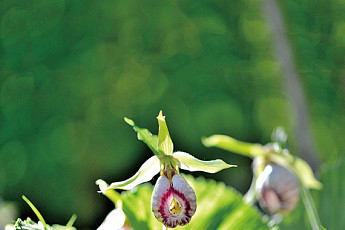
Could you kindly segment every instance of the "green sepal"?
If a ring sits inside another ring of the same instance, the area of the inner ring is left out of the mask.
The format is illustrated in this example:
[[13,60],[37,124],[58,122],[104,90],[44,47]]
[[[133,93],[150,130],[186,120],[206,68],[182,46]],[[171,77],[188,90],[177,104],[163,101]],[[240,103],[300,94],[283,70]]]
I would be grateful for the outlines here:
[[165,115],[164,117],[161,110],[157,118],[159,124],[158,143],[158,149],[161,154],[167,155],[171,155],[173,152],[173,143],[170,137],[167,125],[165,119]]
[[238,167],[235,165],[230,165],[219,159],[215,160],[208,161],[204,161],[200,160],[189,154],[184,152],[175,152],[174,154],[173,152],[173,157],[178,160],[179,166],[182,169],[192,171],[202,171],[210,173],[215,173],[224,169],[232,167]]
[[120,193],[119,193],[114,190],[108,190],[106,189],[110,186],[104,181],[105,180],[99,179],[96,181],[96,185],[98,185],[101,192],[111,200],[118,208],[122,208],[122,201]]
[[160,169],[160,163],[159,159],[155,156],[153,156],[147,160],[140,168],[135,175],[128,179],[120,182],[114,182],[108,187],[100,191],[104,194],[105,190],[112,189],[116,189],[129,190],[140,184],[151,180],[155,175],[159,173]]
[[253,158],[265,155],[266,153],[262,145],[258,144],[254,144],[240,141],[228,136],[224,135],[213,135],[209,137],[203,137],[202,139],[202,143],[207,147],[216,147],[224,149],[236,153]]
[[157,135],[153,135],[148,129],[141,128],[135,125],[134,121],[125,117],[124,119],[126,123],[127,123],[132,126],[135,131],[137,132],[137,136],[139,140],[143,141],[152,151],[157,157],[161,157],[163,155],[159,152],[158,147],[158,137]]

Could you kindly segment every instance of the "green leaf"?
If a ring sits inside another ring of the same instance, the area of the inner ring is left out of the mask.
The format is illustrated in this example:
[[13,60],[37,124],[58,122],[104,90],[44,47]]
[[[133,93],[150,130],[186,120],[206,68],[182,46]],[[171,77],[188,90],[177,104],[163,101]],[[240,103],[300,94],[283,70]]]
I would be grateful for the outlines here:
[[171,155],[173,152],[173,143],[170,137],[169,133],[165,119],[165,115],[164,117],[161,110],[157,118],[158,120],[159,125],[158,142],[158,149],[160,152],[161,153],[167,155]]
[[217,159],[218,160],[204,161],[200,160],[189,154],[184,152],[176,152],[172,154],[174,158],[178,159],[179,163],[180,163],[179,167],[182,169],[192,171],[202,171],[210,173],[215,173],[221,170],[232,167],[238,167],[235,165],[230,165],[221,160]]
[[213,135],[209,137],[203,137],[202,139],[202,143],[207,147],[217,147],[240,154],[245,156],[252,157],[252,158],[265,155],[266,153],[262,145],[258,144],[253,144],[245,142],[239,141],[231,137],[224,135]]
[[137,136],[139,140],[143,141],[152,151],[157,157],[161,157],[159,156],[163,155],[159,152],[158,147],[158,136],[156,135],[152,135],[152,133],[147,129],[141,128],[135,125],[134,121],[125,117],[124,119],[126,123],[127,123],[132,126],[135,131],[137,132]]
[[162,224],[156,220],[151,210],[151,197],[153,189],[151,184],[148,183],[138,187],[136,190],[127,191],[122,193],[123,206],[123,210],[130,224],[133,229],[148,230],[162,230]]
[[[120,182],[114,182],[108,187],[105,190],[112,189],[118,189],[129,190],[140,184],[148,181],[152,179],[155,175],[159,173],[160,169],[160,163],[159,159],[155,156],[153,156],[150,158],[143,164],[135,175],[128,179]],[[104,190],[100,191],[104,194]]]
[[36,207],[34,206],[30,200],[23,195],[22,198],[30,207],[34,212],[38,218],[43,224],[44,228],[47,228],[47,225],[43,217]]
[[[222,183],[218,183],[213,180],[207,180],[203,178],[196,179],[191,176],[183,175],[195,191],[197,198],[197,209],[195,214],[192,218],[190,223],[182,227],[178,227],[175,229],[192,230],[198,229],[209,230],[240,230],[244,229],[249,230],[265,230],[270,229],[263,219],[261,214],[253,207],[243,202],[242,195]],[[155,219],[152,213],[150,204],[152,191],[152,186],[147,184],[138,187],[136,190],[127,191],[121,194],[124,206],[123,209],[129,221],[134,229],[147,230],[162,230],[162,224]]]
[[191,230],[195,229],[220,230],[240,230],[244,229],[248,230],[252,229],[258,230],[263,229],[267,230],[269,228],[263,220],[262,216],[257,209],[247,204],[243,200],[243,196],[233,189],[213,180],[207,180],[203,178],[198,178],[196,179],[191,176],[185,176],[186,179],[195,191],[197,198],[197,210],[190,223],[185,228],[181,227],[176,229],[185,229]]
[[327,167],[324,167],[321,173],[321,180],[324,186],[322,190],[318,193],[316,193],[318,199],[314,199],[317,204],[318,209],[322,225],[328,229],[343,229],[345,225],[345,217],[344,219],[345,208],[345,157],[342,157],[342,159],[338,159],[337,162]]

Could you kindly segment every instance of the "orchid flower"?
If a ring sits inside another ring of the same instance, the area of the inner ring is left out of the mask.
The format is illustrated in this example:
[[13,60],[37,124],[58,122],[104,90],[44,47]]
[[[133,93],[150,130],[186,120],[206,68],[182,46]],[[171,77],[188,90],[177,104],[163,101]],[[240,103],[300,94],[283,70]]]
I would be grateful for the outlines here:
[[223,135],[214,135],[202,138],[203,144],[207,147],[217,147],[250,157],[254,159],[253,164],[253,178],[252,183],[248,191],[244,197],[245,202],[252,204],[257,200],[262,208],[272,215],[277,215],[286,214],[293,210],[301,197],[305,206],[312,227],[316,229],[320,229],[321,223],[314,203],[308,189],[321,189],[322,185],[315,177],[311,168],[307,162],[300,158],[291,154],[287,147],[287,135],[282,127],[277,127],[272,134],[272,142],[265,145],[248,143],[237,140],[229,136]]
[[154,188],[151,199],[151,205],[152,211],[156,219],[162,223],[167,227],[171,228],[188,224],[196,211],[196,196],[193,189],[179,172],[179,169],[194,171],[202,171],[210,173],[215,173],[219,171],[231,167],[235,165],[230,165],[221,160],[203,161],[198,159],[187,153],[178,151],[173,153],[173,143],[170,137],[165,119],[161,110],[158,116],[159,130],[158,136],[151,134],[147,129],[143,129],[136,126],[132,120],[125,118],[126,122],[133,127],[138,134],[138,139],[144,141],[155,155],[150,158],[143,164],[135,175],[128,179],[120,182],[115,182],[103,190],[114,189],[118,189],[129,190],[140,184],[151,180],[156,174],[161,173]]
[[[257,178],[255,186],[256,191],[259,203],[262,208],[271,214],[283,214],[288,213],[294,209],[298,203],[300,196],[300,183],[298,177],[292,171],[287,168],[275,163],[270,163],[265,166],[263,171]],[[253,160],[254,167],[258,160]]]

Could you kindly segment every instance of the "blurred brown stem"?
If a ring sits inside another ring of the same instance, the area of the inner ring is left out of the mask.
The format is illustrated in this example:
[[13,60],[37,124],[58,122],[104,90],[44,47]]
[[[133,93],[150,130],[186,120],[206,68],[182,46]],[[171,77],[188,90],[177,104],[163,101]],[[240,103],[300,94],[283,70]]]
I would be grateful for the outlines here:
[[319,164],[318,159],[310,131],[307,105],[301,84],[299,80],[298,72],[295,63],[294,57],[286,31],[287,31],[279,6],[276,0],[263,0],[262,10],[267,22],[270,26],[272,30],[273,40],[272,48],[277,60],[281,63],[283,74],[283,85],[285,89],[287,97],[293,107],[295,124],[294,130],[296,146],[298,152],[310,165],[314,172],[317,172]]

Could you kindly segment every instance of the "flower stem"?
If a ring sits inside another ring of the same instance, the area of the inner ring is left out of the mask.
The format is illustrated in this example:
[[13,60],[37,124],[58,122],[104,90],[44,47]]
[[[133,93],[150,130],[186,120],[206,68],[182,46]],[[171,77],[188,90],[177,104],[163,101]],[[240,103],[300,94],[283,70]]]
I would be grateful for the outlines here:
[[74,223],[77,218],[77,215],[75,214],[74,213],[66,225],[67,228],[72,227]]
[[313,230],[321,230],[322,228],[321,222],[318,215],[315,205],[315,204],[308,189],[303,187],[301,190],[302,194],[302,199],[308,216],[311,226]]
[[243,198],[245,203],[252,205],[254,204],[256,197],[256,193],[255,189],[256,183],[256,177],[254,173],[253,177],[249,190],[247,191]]

